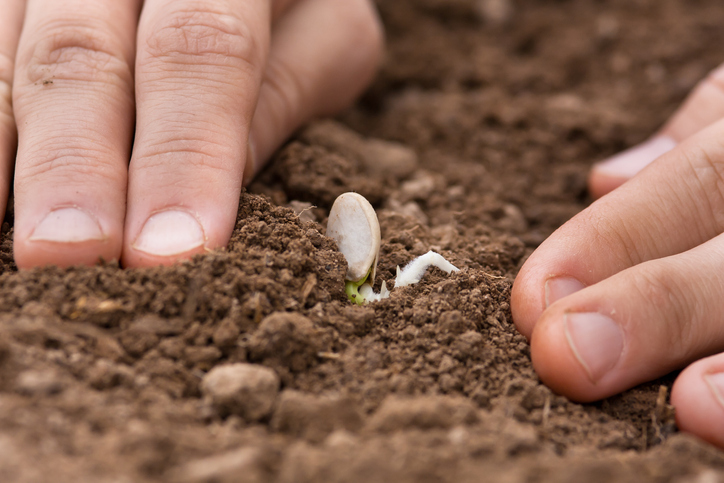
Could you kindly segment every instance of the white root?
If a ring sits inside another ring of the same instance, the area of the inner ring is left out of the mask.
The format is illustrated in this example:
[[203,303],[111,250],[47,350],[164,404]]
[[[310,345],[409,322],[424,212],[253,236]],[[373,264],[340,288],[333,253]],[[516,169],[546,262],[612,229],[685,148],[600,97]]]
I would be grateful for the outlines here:
[[[392,289],[400,287],[419,283],[429,267],[434,266],[449,274],[453,272],[459,271],[459,269],[446,260],[443,256],[433,251],[430,251],[425,254],[415,259],[409,263],[401,270],[397,266],[397,275]],[[375,293],[372,287],[369,283],[365,283],[359,287],[359,293],[366,303],[379,301],[390,297],[390,292],[387,288],[386,284],[383,280],[379,295]]]
[[383,300],[390,297],[390,292],[387,288],[385,281],[383,281],[381,287],[380,294],[375,293],[371,285],[367,283],[364,284],[359,287],[359,293],[364,299],[366,303]]
[[425,254],[413,260],[409,263],[401,270],[397,266],[397,276],[393,288],[405,286],[418,283],[422,278],[429,267],[434,266],[449,274],[460,270],[446,260],[443,256],[433,251],[430,251]]

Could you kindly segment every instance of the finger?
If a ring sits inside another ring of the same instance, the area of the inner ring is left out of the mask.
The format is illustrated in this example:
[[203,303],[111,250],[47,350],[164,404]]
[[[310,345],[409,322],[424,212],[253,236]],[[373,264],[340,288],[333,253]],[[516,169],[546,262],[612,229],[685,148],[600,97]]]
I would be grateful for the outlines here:
[[656,159],[673,149],[677,144],[719,120],[724,118],[724,65],[722,65],[699,84],[679,109],[655,136],[643,143],[595,165],[592,169],[589,179],[589,190],[595,198],[601,197],[627,181]]
[[271,1],[225,0],[221,1],[173,0],[146,0],[139,27],[136,80],[138,109],[137,134],[129,174],[129,190],[123,262],[126,266],[167,264],[227,243],[234,224],[247,146],[249,128],[257,100],[268,49],[271,18]]
[[250,135],[250,156],[246,164],[245,182],[249,182],[253,175],[281,144],[299,127],[313,117],[333,114],[350,105],[374,77],[382,55],[383,36],[380,22],[371,3],[367,0],[349,0],[343,3],[336,0],[303,0],[276,23],[273,33],[271,50]]
[[724,234],[683,254],[642,263],[559,301],[546,310],[534,328],[531,341],[531,353],[534,366],[541,380],[557,392],[577,401],[592,401],[615,394],[643,382],[657,378],[702,357],[724,349],[724,301],[721,296],[724,289]]
[[612,275],[642,262],[683,252],[715,237],[724,230],[724,171],[724,122],[719,122],[684,142],[657,162],[657,166],[647,169],[614,192],[596,202],[568,222],[544,242],[525,263],[514,284],[511,307],[516,325],[523,334],[530,336],[536,321],[545,308],[557,300],[585,287],[598,283]]
[[19,142],[15,181],[15,224],[14,255],[19,268],[47,264],[67,265],[116,259],[120,257],[125,203],[126,173],[133,128],[133,91],[131,61],[134,56],[134,35],[140,1],[118,2],[111,0],[29,0],[17,57],[13,100],[18,127]]
[[25,0],[8,0],[3,6],[3,15],[0,21],[0,217],[5,213],[15,155],[17,136],[12,104],[12,88],[15,56],[22,26],[25,4]]
[[700,360],[688,367],[679,375],[672,389],[671,398],[671,404],[676,408],[676,418],[677,426],[683,431],[691,433],[719,447],[724,449],[724,354],[719,354],[714,356]]

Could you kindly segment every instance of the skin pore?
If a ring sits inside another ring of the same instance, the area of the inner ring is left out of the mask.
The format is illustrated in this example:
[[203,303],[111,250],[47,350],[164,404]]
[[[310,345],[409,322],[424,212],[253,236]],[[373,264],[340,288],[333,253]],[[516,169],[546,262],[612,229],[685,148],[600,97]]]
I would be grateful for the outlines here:
[[[169,264],[227,243],[235,221],[239,192],[274,151],[297,127],[317,116],[330,115],[350,105],[371,80],[382,56],[382,30],[371,0],[5,0],[0,18],[0,212],[4,212],[12,181],[15,199],[14,250],[17,266],[92,264],[100,259],[119,260],[127,267]],[[724,68],[704,81],[662,130],[648,142],[593,168],[588,186],[599,200],[568,222],[540,246],[523,267],[513,287],[512,310],[517,328],[531,340],[533,365],[545,384],[576,401],[596,401],[684,366],[671,394],[680,427],[724,448],[724,353],[724,199]]]

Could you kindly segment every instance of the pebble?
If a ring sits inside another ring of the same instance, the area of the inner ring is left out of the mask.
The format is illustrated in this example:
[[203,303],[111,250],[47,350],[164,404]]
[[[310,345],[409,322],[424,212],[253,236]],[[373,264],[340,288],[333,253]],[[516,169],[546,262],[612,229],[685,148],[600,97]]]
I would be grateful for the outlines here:
[[18,375],[15,385],[17,391],[22,394],[29,395],[38,395],[45,396],[59,393],[63,390],[64,384],[55,371],[51,370],[26,370]]
[[514,13],[513,6],[511,0],[478,0],[478,10],[481,16],[487,23],[498,26],[507,24],[511,21]]
[[237,415],[248,421],[257,421],[269,415],[272,410],[279,391],[280,382],[279,378],[274,371],[264,366],[241,363],[217,366],[205,375],[201,383],[201,391],[210,401],[214,408],[220,416]]
[[363,149],[360,150],[360,155],[368,171],[383,176],[390,176],[399,180],[407,177],[415,171],[419,165],[418,156],[414,150],[402,144],[391,141],[369,138]]
[[419,172],[414,178],[404,182],[400,186],[400,193],[401,201],[405,202],[416,199],[421,200],[427,200],[435,188],[435,179],[431,174],[424,172]]

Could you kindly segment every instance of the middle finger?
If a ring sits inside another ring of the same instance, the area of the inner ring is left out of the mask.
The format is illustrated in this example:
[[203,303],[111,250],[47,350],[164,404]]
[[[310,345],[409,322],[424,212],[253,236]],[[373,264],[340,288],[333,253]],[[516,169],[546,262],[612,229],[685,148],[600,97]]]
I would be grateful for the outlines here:
[[168,263],[208,249],[225,245],[234,225],[246,154],[249,128],[255,108],[269,45],[271,22],[271,0],[246,1],[242,0],[146,0],[139,25],[136,84],[138,109],[136,142],[129,172],[128,202],[123,259],[126,266]]

